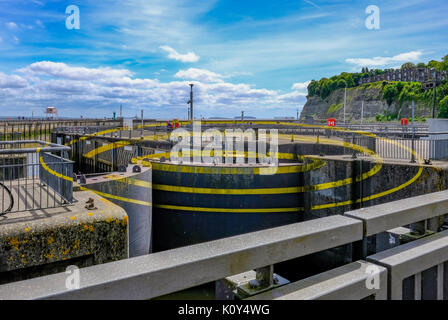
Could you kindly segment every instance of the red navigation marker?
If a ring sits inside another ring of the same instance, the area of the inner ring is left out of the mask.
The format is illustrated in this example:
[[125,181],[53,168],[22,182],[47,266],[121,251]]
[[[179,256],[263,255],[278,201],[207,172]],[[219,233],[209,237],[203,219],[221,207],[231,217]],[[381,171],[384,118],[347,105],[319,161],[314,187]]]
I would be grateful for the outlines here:
[[329,118],[328,121],[328,126],[333,127],[337,126],[336,125],[336,119],[332,118]]
[[403,118],[402,120],[401,118],[401,124],[402,126],[406,126],[410,123],[409,122],[407,118]]

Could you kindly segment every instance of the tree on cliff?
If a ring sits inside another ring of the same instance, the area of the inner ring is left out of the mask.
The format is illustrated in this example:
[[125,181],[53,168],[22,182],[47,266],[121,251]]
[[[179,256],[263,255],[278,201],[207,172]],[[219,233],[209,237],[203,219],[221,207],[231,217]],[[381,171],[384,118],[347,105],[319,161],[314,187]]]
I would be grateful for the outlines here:
[[448,55],[447,55],[443,58],[442,63],[442,69],[444,70],[448,70]]
[[389,106],[393,103],[397,96],[398,96],[399,92],[396,85],[392,84],[389,84],[384,87],[383,96],[382,98],[386,101]]
[[439,109],[438,118],[448,118],[448,96],[445,96],[439,103]]
[[413,63],[409,62],[404,64],[401,66],[401,69],[411,69],[416,67],[417,66]]
[[319,82],[314,80],[312,80],[308,86],[308,95],[310,96],[319,95]]
[[443,66],[444,64],[445,63],[441,62],[435,60],[431,60],[428,64],[428,68],[433,68],[437,70],[443,70]]

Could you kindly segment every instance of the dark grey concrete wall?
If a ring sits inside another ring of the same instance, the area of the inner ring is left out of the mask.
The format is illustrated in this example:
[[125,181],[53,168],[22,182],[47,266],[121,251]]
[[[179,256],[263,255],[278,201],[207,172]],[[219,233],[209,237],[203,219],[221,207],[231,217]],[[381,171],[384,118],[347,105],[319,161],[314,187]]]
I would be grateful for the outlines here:
[[[375,205],[397,200],[448,189],[448,168],[429,165],[423,165],[421,175],[413,182],[397,191],[389,193],[390,190],[401,186],[417,175],[421,165],[406,163],[383,163],[381,170],[374,175],[362,181],[356,181],[356,177],[372,169],[375,163],[370,160],[349,159],[351,157],[343,157],[339,159],[320,157],[326,161],[326,165],[318,169],[304,174],[304,185],[307,186],[346,179],[352,177],[353,181],[348,184],[333,188],[318,190],[312,190],[305,193],[305,219],[320,217],[336,214],[342,214],[346,211]],[[312,208],[316,206],[333,203],[339,203],[352,200],[352,203],[326,208]],[[364,199],[364,201],[356,202],[357,199]],[[366,197],[374,196],[370,199]]]

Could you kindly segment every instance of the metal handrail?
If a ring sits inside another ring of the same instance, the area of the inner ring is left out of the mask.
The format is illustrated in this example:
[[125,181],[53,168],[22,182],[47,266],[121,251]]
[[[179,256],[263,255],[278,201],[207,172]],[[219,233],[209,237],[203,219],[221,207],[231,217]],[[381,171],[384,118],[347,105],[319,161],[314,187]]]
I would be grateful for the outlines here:
[[357,220],[337,215],[236,236],[199,244],[118,261],[79,269],[80,288],[71,290],[66,289],[67,273],[60,273],[18,282],[0,285],[0,299],[148,299],[218,280],[239,273],[292,259],[357,241],[362,238],[362,223]]

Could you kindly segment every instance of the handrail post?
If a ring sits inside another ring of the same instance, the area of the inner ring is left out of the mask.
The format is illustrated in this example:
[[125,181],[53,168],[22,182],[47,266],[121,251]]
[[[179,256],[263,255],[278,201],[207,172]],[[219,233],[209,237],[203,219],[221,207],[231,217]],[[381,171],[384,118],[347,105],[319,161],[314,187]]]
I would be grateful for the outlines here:
[[415,129],[413,126],[412,130],[412,134],[411,143],[412,143],[411,150],[412,148],[411,157],[411,163],[415,163],[416,162],[415,159],[415,154],[414,156],[415,152]]
[[[356,151],[353,147],[353,150],[352,159],[356,159],[357,158],[356,153]],[[355,143],[355,133],[353,133],[352,136],[352,144],[354,147]]]
[[255,269],[256,275],[256,280],[253,282],[251,282],[251,286],[252,285],[259,288],[264,288],[272,286],[275,282],[274,274],[273,269],[273,265],[271,265],[264,267]]

